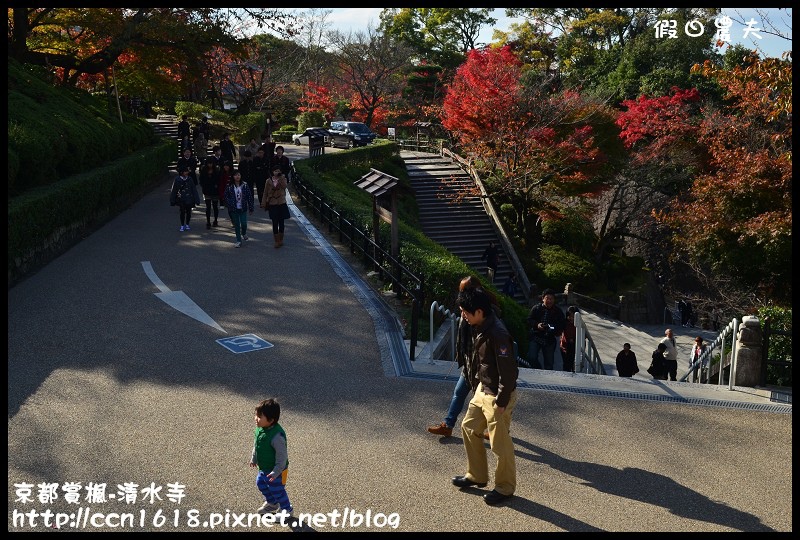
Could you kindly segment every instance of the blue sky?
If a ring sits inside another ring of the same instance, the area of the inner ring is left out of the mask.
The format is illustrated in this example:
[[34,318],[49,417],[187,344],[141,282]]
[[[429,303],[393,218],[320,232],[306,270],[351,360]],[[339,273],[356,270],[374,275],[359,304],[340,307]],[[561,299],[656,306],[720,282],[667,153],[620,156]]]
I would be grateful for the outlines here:
[[[383,8],[324,8],[332,11],[328,19],[331,24],[331,28],[345,32],[350,31],[363,31],[368,25],[376,26],[379,20],[379,14]],[[791,37],[792,9],[762,8],[722,8],[723,13],[734,19],[748,22],[752,17],[756,22],[754,28],[767,28],[766,24],[755,10],[759,9],[766,13],[772,23]],[[762,40],[752,37],[744,38],[745,26],[735,21],[730,29],[731,43],[740,43],[751,48],[757,46],[765,55],[779,58],[785,50],[791,50],[791,41],[761,32]],[[509,25],[514,21],[504,16],[504,8],[498,8],[493,15],[498,21],[495,27],[502,30],[507,30]],[[491,41],[492,29],[488,28],[480,34],[479,41],[484,42]]]

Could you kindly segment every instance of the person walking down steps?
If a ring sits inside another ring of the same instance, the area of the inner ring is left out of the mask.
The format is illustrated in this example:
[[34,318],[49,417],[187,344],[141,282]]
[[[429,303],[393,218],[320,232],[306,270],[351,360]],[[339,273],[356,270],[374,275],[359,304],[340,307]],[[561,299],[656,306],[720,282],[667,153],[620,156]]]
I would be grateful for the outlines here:
[[486,260],[487,268],[487,276],[492,284],[494,283],[494,279],[499,263],[499,249],[492,240],[489,244],[481,256],[481,260]]

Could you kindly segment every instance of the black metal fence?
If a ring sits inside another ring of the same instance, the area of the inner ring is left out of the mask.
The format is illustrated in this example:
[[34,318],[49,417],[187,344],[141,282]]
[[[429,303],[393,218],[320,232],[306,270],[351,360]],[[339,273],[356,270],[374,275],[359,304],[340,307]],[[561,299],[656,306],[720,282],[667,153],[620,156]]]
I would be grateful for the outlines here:
[[399,297],[411,299],[411,327],[408,333],[410,341],[409,353],[411,362],[415,360],[415,354],[421,311],[424,300],[424,279],[412,272],[382,247],[374,242],[367,234],[346,218],[303,182],[302,176],[292,169],[292,183],[301,202],[313,212],[328,228],[330,234],[338,233],[338,240],[349,247],[351,253],[358,254],[366,266],[378,272],[378,277],[383,281],[391,283],[392,289]]

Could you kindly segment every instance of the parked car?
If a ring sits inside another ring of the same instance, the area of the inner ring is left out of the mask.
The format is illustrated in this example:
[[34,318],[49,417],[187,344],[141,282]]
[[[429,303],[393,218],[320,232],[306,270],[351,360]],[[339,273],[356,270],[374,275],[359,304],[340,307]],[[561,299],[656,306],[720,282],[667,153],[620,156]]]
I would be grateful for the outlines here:
[[[309,145],[309,133],[313,130],[326,130],[326,128],[318,127],[308,127],[303,133],[297,134],[292,135],[292,139],[295,145]],[[324,138],[324,143],[327,145],[329,142],[329,137],[326,135]]]
[[366,124],[360,122],[340,121],[333,121],[329,129],[330,137],[330,146],[335,147],[352,148],[356,146],[365,146],[373,142],[377,134],[370,130]]

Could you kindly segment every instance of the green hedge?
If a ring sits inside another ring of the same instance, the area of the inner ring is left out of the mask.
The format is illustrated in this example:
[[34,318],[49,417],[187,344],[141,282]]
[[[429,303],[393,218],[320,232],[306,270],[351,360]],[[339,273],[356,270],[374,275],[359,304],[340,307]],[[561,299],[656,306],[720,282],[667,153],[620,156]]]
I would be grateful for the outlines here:
[[34,269],[42,266],[65,251],[88,232],[95,229],[127,208],[152,188],[167,172],[166,164],[174,159],[175,148],[174,141],[164,141],[159,144],[139,151],[98,168],[63,179],[54,184],[34,189],[8,201],[8,282],[10,286]]

